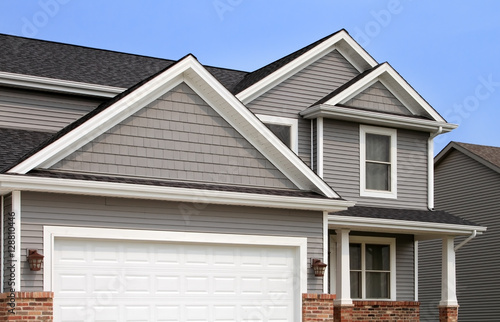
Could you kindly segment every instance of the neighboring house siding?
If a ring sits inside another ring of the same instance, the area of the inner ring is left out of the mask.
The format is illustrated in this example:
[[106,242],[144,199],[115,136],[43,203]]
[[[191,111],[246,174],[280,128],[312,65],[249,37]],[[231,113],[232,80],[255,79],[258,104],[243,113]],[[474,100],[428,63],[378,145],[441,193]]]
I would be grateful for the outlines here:
[[240,134],[195,93],[189,86],[183,83],[83,147],[51,168],[56,169],[106,174],[114,174],[174,180],[185,180],[201,182],[277,188],[296,188],[289,180]]
[[413,115],[381,82],[377,82],[356,96],[345,103],[344,105],[354,107],[364,108],[377,111],[397,114],[408,115]]
[[[484,234],[480,235],[458,250],[456,254],[457,268],[457,294],[459,305],[459,315],[460,321],[478,322],[496,320],[500,315],[500,288],[500,276],[499,272],[500,262],[500,174],[460,152],[453,149],[435,168],[435,199],[436,209],[445,210],[453,214],[472,221],[477,224],[489,228]],[[421,276],[427,277],[421,280],[421,299],[424,305],[432,308],[436,306],[440,298],[439,288],[430,287],[440,278],[440,241],[421,243],[419,264]],[[434,310],[429,318],[421,321],[431,321],[438,313]],[[464,239],[457,237],[456,244]]]
[[331,186],[345,199],[356,201],[358,205],[369,206],[396,207],[412,209],[427,209],[427,143],[428,133],[397,129],[397,175],[398,181],[397,192],[397,199],[392,199],[360,197],[360,171],[359,124],[356,123],[325,119],[324,124],[324,179]]
[[58,131],[67,125],[89,112],[100,104],[104,100],[81,96],[74,96],[54,93],[40,92],[2,87],[0,87],[0,127],[25,129],[37,131],[52,132]]
[[306,120],[299,116],[299,112],[303,111],[322,98],[360,73],[337,51],[334,50],[281,83],[246,105],[253,112],[257,114],[261,114],[299,119],[299,155],[309,166],[310,162],[310,121]]
[[[114,198],[37,193],[24,192],[22,200],[22,253],[25,253],[27,248],[43,249],[43,226],[68,226],[172,231],[279,236],[306,237],[308,241],[308,258],[323,258],[322,213],[318,212],[264,208],[182,203]],[[43,283],[43,271],[31,272],[23,259],[22,274],[22,286],[24,291],[42,291]],[[322,293],[322,279],[313,276],[312,270],[308,266],[308,292]]]
[[[3,200],[3,204],[1,206],[3,211],[4,217],[2,218],[4,225],[3,224],[4,230],[4,238],[3,242],[4,248],[3,258],[2,259],[4,268],[8,266],[7,260],[9,255],[8,249],[6,247],[8,244],[8,235],[7,237],[8,231],[8,218],[7,214],[12,211],[12,198],[11,194],[9,194],[4,196]],[[4,277],[4,284],[2,287],[4,292],[8,291],[9,287],[8,286],[8,280],[10,272],[5,269],[2,273]]]

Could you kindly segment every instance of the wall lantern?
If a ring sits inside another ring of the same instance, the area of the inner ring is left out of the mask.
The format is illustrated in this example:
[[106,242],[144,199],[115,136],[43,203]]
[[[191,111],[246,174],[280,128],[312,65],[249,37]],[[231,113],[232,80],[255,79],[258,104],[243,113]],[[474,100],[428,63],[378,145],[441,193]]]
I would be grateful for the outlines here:
[[39,271],[41,268],[43,261],[44,256],[38,253],[36,249],[29,249],[28,252],[27,260],[28,260],[30,268],[30,270],[35,271]]
[[313,257],[311,265],[314,271],[315,276],[318,277],[323,277],[327,266],[328,265],[324,263],[319,259],[314,259]]

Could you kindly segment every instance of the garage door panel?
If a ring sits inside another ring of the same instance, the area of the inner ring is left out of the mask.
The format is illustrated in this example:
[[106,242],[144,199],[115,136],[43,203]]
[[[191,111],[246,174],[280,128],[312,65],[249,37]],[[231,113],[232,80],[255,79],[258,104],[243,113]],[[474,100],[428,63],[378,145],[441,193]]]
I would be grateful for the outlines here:
[[142,242],[115,240],[61,238],[55,240],[53,278],[55,321],[202,321],[294,321],[295,304],[298,300],[297,291],[293,287],[298,287],[297,256],[296,248],[231,245],[210,245],[164,242]]

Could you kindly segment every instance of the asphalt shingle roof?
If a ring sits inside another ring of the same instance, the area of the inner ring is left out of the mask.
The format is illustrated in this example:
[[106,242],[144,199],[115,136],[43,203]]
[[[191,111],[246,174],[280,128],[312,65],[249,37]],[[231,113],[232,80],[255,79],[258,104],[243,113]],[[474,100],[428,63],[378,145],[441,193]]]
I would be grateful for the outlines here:
[[334,215],[370,218],[385,219],[409,221],[434,223],[451,224],[459,225],[480,226],[472,222],[453,215],[444,211],[415,210],[411,209],[401,209],[355,206],[348,208],[348,210],[332,213]]
[[500,167],[500,147],[497,147],[481,145],[472,144],[457,142],[452,142],[454,143],[479,157],[488,162],[496,166],[496,167]]

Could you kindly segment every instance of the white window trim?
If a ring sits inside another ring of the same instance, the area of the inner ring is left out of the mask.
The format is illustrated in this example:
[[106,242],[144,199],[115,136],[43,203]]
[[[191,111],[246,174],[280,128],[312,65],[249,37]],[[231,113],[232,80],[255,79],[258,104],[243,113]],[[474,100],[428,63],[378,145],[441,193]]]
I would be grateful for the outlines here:
[[396,296],[396,243],[395,238],[379,237],[354,236],[350,236],[349,243],[357,243],[362,244],[362,272],[365,273],[365,244],[372,244],[389,245],[390,249],[390,298],[386,299],[371,299],[365,297],[366,291],[366,279],[363,273],[362,282],[362,296],[361,300],[386,301],[395,301],[397,297]]
[[263,123],[279,125],[290,126],[291,130],[290,137],[291,135],[291,150],[297,154],[298,154],[298,119],[287,118],[283,117],[272,116],[266,115],[258,114],[256,115]]
[[[367,197],[387,198],[396,199],[397,197],[397,130],[395,129],[379,127],[364,125],[360,125],[360,196]],[[390,136],[391,152],[391,190],[389,191],[374,190],[366,189],[366,133],[372,134],[376,134]]]

